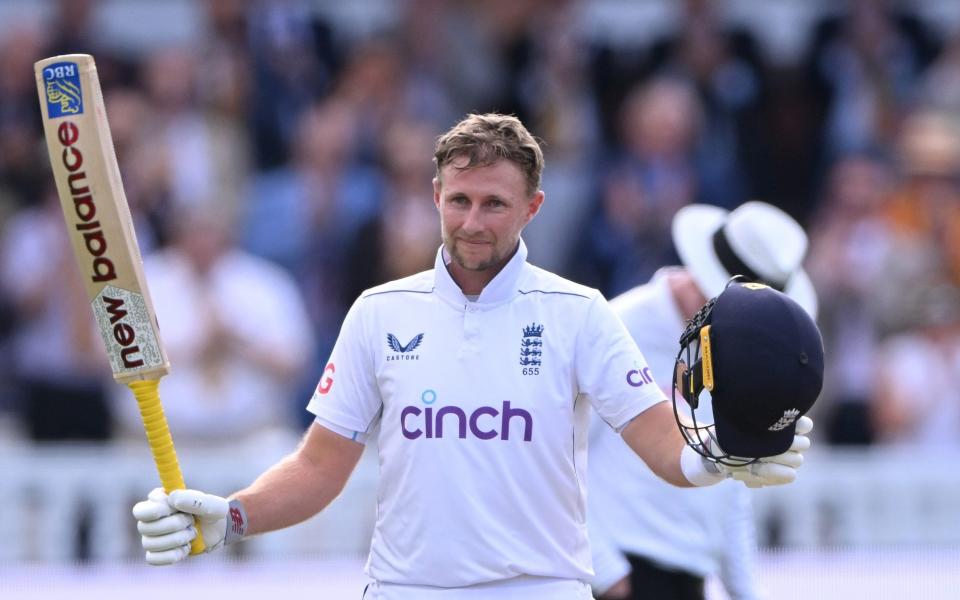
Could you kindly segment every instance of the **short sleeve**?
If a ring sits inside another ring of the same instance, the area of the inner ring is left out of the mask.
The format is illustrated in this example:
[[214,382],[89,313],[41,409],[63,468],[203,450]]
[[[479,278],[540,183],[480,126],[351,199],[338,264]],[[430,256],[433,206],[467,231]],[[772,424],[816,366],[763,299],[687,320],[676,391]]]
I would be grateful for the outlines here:
[[352,306],[345,319],[330,358],[325,367],[307,409],[321,420],[348,430],[358,432],[368,432],[381,413],[382,401],[377,383],[373,355],[366,341],[370,339],[366,333],[364,323],[364,300],[359,298]]
[[603,297],[598,295],[592,302],[577,338],[575,354],[575,369],[580,393],[586,395],[599,416],[616,431],[620,431],[632,418],[659,402],[667,399],[655,381],[645,358],[626,328]]

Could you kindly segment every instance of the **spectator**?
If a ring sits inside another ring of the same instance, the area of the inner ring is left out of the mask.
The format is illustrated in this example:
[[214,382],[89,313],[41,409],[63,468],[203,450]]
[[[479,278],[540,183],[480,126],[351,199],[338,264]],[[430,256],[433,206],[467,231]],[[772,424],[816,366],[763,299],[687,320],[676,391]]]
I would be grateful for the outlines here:
[[911,326],[884,341],[878,351],[874,374],[875,394],[872,415],[878,443],[897,447],[918,448],[928,451],[955,451],[960,448],[960,288],[949,285],[904,288],[903,322]]
[[924,105],[936,110],[960,114],[960,29],[955,29],[948,37],[943,50],[922,76],[920,102]]
[[[150,54],[143,66],[142,75],[153,113],[152,124],[154,129],[145,134],[151,141],[156,183],[152,188],[165,191],[172,211],[183,205],[206,202],[212,197],[225,204],[220,209],[234,213],[242,209],[236,202],[246,195],[247,173],[251,162],[248,140],[240,122],[234,120],[227,114],[212,110],[200,103],[198,79],[200,57],[185,47],[163,48]],[[212,96],[207,99],[213,101],[218,97]]]
[[[301,294],[289,274],[259,258],[247,254],[234,245],[232,221],[217,205],[197,205],[177,211],[169,247],[145,259],[145,270],[173,370],[161,380],[161,391],[168,420],[179,441],[196,442],[228,439],[241,442],[274,430],[289,431],[295,421],[286,407],[294,391],[292,385],[308,364],[314,345]],[[118,387],[117,412],[127,433],[142,436],[142,423],[127,390]]]
[[[232,122],[234,126],[244,128],[245,134],[251,104],[253,59],[251,55],[249,15],[246,2],[242,0],[205,0],[206,30],[200,47],[197,51],[198,59],[198,71],[203,74],[197,95],[198,101],[214,117]],[[256,149],[249,151],[254,154]]]
[[902,175],[886,203],[885,214],[891,233],[891,246],[883,266],[884,274],[873,292],[877,297],[879,326],[882,334],[894,333],[908,326],[902,323],[904,289],[943,284],[960,285],[960,131],[952,116],[921,110],[910,115],[904,122],[897,149]]
[[599,109],[594,92],[589,83],[587,44],[584,34],[577,26],[581,5],[572,1],[553,4],[549,13],[540,18],[540,25],[533,32],[531,56],[522,76],[519,92],[520,113],[530,115],[530,120],[546,141],[544,148],[546,159],[552,167],[545,172],[543,186],[552,210],[544,211],[525,231],[525,240],[535,261],[544,268],[566,272],[573,261],[577,240],[575,235],[557,235],[557,232],[576,232],[590,215],[598,182],[597,172],[602,163],[603,148]]
[[936,54],[936,46],[931,34],[919,19],[911,15],[896,12],[888,0],[850,0],[848,11],[826,17],[817,25],[807,61],[807,69],[813,78],[812,83],[818,90],[823,107],[823,150],[828,160],[860,148],[894,144],[901,116],[913,99],[921,73]]
[[40,205],[49,186],[50,178],[45,148],[39,142],[40,122],[36,86],[31,76],[33,69],[32,63],[42,54],[45,40],[40,30],[31,24],[26,23],[6,35],[0,35],[0,96],[3,100],[0,104],[0,225],[16,210],[23,207]]
[[250,54],[252,59],[252,100],[249,124],[258,168],[264,170],[281,168],[295,159],[293,155],[300,116],[330,92],[346,47],[335,43],[333,31],[327,22],[314,15],[304,0],[268,0],[248,5]]
[[889,159],[875,152],[861,152],[843,157],[834,164],[828,175],[820,209],[813,221],[809,263],[810,272],[821,298],[820,323],[827,355],[831,356],[831,368],[826,371],[822,399],[814,409],[825,415],[826,431],[829,442],[836,444],[869,444],[873,438],[869,412],[873,389],[875,353],[880,341],[880,307],[875,292],[882,284],[884,270],[892,245],[892,232],[885,213],[889,190],[897,184],[896,169]]
[[429,201],[432,191],[429,183],[433,173],[433,164],[422,157],[429,155],[436,133],[431,125],[421,122],[400,120],[392,124],[383,134],[380,154],[383,158],[385,179],[382,209],[374,217],[361,227],[346,253],[347,264],[344,303],[349,304],[365,289],[428,269],[432,263],[436,248],[440,242],[435,225],[435,208]]
[[109,379],[109,362],[89,310],[77,310],[89,303],[65,227],[60,204],[52,187],[44,192],[41,205],[19,211],[6,226],[0,245],[0,288],[12,301],[15,323],[11,342],[12,370],[17,398],[16,409],[25,435],[36,441],[90,440],[104,441],[112,437],[111,416],[105,384]]
[[330,99],[309,108],[299,116],[292,164],[286,167],[258,174],[252,183],[252,195],[241,225],[244,247],[253,253],[277,263],[295,276],[305,297],[318,346],[318,356],[325,356],[331,349],[341,322],[349,304],[343,300],[347,286],[347,251],[361,227],[378,213],[382,196],[382,184],[380,172],[356,161],[357,113],[341,101]]
[[669,223],[678,209],[696,200],[700,188],[694,156],[702,116],[701,107],[693,90],[685,81],[669,78],[660,78],[640,86],[630,94],[622,109],[623,147],[605,177],[598,213],[587,231],[578,277],[598,287],[608,295],[617,294],[650,277],[657,268],[676,260],[669,238]]
[[677,32],[654,43],[650,50],[650,71],[658,76],[667,75],[687,80],[697,93],[703,114],[698,139],[698,170],[701,183],[699,201],[728,208],[734,207],[756,192],[768,170],[764,149],[769,144],[761,123],[767,89],[763,62],[751,32],[723,22],[719,3],[712,0],[684,0]]
[[[407,77],[406,102],[409,116],[419,121],[430,121],[437,129],[454,120],[477,103],[478,97],[455,98],[458,92],[457,78],[465,73],[474,62],[475,55],[468,59],[468,64],[462,65],[456,61],[457,52],[450,52],[451,44],[465,43],[459,32],[447,25],[461,5],[440,0],[408,0],[400,4],[402,9],[397,30],[394,34],[404,54]],[[432,18],[422,18],[427,13]]]

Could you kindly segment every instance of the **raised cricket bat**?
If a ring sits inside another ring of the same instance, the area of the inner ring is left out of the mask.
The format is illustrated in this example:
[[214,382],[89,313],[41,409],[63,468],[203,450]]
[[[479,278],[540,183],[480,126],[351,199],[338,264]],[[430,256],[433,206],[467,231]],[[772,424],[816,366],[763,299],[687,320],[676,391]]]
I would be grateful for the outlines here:
[[[160,336],[156,317],[144,276],[141,257],[124,191],[93,57],[84,53],[48,57],[34,64],[46,140],[58,192],[74,252],[84,280],[90,303],[109,356],[114,379],[131,387],[138,404],[146,434],[163,487],[168,492],[185,487],[171,436],[158,394],[159,379],[169,371],[169,363]],[[204,547],[199,532],[190,549],[195,554],[201,552]]]

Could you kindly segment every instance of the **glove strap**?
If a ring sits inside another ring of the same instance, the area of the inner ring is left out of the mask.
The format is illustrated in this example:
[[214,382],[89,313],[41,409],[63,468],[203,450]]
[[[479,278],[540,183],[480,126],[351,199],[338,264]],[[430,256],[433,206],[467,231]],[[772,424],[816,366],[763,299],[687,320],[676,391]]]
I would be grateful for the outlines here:
[[227,518],[227,524],[224,543],[226,545],[239,541],[244,537],[248,525],[247,514],[241,503],[236,498],[229,500],[229,506]]
[[726,478],[727,474],[720,470],[716,464],[707,460],[688,445],[684,445],[680,455],[680,468],[685,478],[693,485],[699,487],[703,487],[713,485],[721,481]]

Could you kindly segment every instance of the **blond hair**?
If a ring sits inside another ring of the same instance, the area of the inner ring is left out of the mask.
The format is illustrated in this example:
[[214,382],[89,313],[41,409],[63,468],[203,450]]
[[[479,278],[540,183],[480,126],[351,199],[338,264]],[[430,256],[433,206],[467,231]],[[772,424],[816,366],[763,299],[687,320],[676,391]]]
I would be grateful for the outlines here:
[[483,114],[470,114],[438,139],[434,159],[439,179],[441,169],[460,157],[467,157],[469,162],[460,169],[488,166],[500,160],[509,160],[519,167],[525,178],[527,195],[532,196],[539,190],[544,162],[542,150],[537,140],[515,116],[493,113]]

